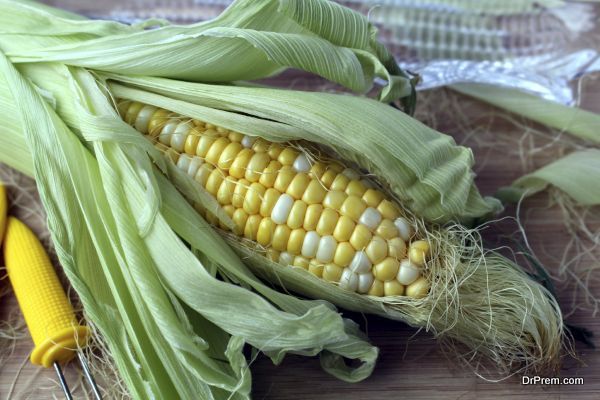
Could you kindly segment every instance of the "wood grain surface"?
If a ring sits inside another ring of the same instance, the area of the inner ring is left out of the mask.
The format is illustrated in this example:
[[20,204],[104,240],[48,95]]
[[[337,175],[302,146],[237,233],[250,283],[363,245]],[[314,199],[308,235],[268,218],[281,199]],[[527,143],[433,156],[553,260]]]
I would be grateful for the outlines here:
[[[469,369],[461,366],[451,353],[446,353],[430,335],[402,324],[377,317],[344,313],[361,324],[374,344],[380,348],[380,358],[372,377],[358,384],[350,384],[339,381],[323,372],[317,358],[289,356],[277,367],[264,356],[259,356],[252,364],[254,398],[275,400],[300,399],[328,400],[391,399],[512,399],[521,400],[572,399],[589,400],[600,399],[600,352],[577,343],[578,360],[565,356],[563,368],[556,376],[584,378],[584,385],[521,385],[521,374],[496,381],[477,376]],[[453,135],[459,143],[472,147],[475,155],[478,186],[483,193],[489,195],[516,178],[581,145],[576,141],[557,133],[445,90],[422,93],[417,117],[442,131]],[[518,216],[525,229],[528,241],[538,257],[555,276],[560,301],[568,323],[585,327],[600,337],[600,321],[594,311],[599,305],[592,302],[575,283],[575,275],[558,275],[559,267],[578,254],[582,259],[571,269],[581,278],[587,269],[599,266],[600,248],[582,232],[565,223],[565,208],[554,201],[559,194],[552,192],[537,195],[523,203],[519,212],[510,206],[503,215],[505,219],[483,233],[488,246],[497,246],[523,240],[514,219]],[[29,364],[26,359],[33,346],[27,337],[19,341],[8,361],[0,366],[0,399],[50,399],[62,397],[53,371],[40,369]],[[43,216],[31,181],[0,165],[0,177],[10,176],[15,185],[9,188],[12,204],[11,212],[20,215],[42,236],[46,235]],[[581,98],[583,107],[600,113],[600,77],[592,77],[584,82]],[[587,210],[584,219],[597,244],[600,225],[600,209],[576,210],[581,213]],[[17,311],[16,303],[11,294],[0,299],[0,322]],[[66,369],[68,381],[75,383],[75,398],[88,398],[80,387],[81,377],[75,365]],[[319,81],[302,75],[292,75],[295,88],[310,88],[323,84]],[[590,293],[600,298],[600,275],[596,272],[587,276]],[[574,237],[589,251],[585,252],[567,249]],[[281,79],[276,82],[289,86],[290,79]],[[6,289],[7,282],[0,279],[0,290]],[[77,3],[71,2],[73,11],[78,11]]]

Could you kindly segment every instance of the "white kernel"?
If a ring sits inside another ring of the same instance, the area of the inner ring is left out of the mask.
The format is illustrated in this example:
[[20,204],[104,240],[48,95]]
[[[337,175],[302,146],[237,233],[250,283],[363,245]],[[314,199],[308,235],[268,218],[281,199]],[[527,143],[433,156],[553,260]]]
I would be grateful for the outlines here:
[[413,264],[407,259],[404,259],[400,264],[398,272],[397,277],[398,282],[403,285],[408,285],[414,282],[420,275],[420,269]]
[[405,241],[409,240],[412,234],[412,230],[411,226],[408,221],[404,218],[403,217],[399,217],[394,221],[394,225],[395,225],[399,232],[399,236]]
[[293,163],[293,167],[295,171],[300,173],[309,171],[311,167],[310,163],[308,159],[304,153],[300,153],[296,158],[294,162]]
[[295,256],[288,252],[281,252],[279,258],[278,262],[283,265],[292,265],[294,257]]
[[192,157],[187,154],[181,154],[176,164],[178,168],[187,173],[188,170],[192,160]]
[[272,210],[271,218],[275,224],[280,225],[286,223],[287,219],[292,208],[294,202],[294,198],[289,195],[284,193],[278,199]]
[[369,291],[374,280],[373,274],[370,272],[366,273],[363,273],[358,275],[358,292],[363,294],[368,292]]
[[356,180],[360,178],[360,176],[358,172],[350,168],[347,168],[342,171],[342,175],[344,175],[351,180]]
[[316,259],[320,262],[325,263],[331,262],[333,259],[335,251],[337,246],[337,242],[333,236],[323,236],[320,240],[316,255]]
[[305,235],[301,251],[302,256],[307,258],[311,258],[315,257],[321,238],[319,234],[315,231],[309,231]]
[[244,136],[241,141],[242,146],[246,148],[251,148],[256,140],[256,137],[248,136]]
[[155,106],[146,105],[140,110],[136,118],[134,126],[136,130],[137,130],[143,134],[148,134],[148,129],[149,123],[152,116],[157,109]]
[[199,157],[193,157],[189,165],[187,173],[191,176],[195,176],[198,170],[203,163],[203,160]]
[[192,126],[188,120],[187,122],[183,122],[178,125],[172,135],[171,138],[170,144],[173,149],[179,152],[183,152],[184,150],[186,140],[188,135],[187,135],[190,130]]
[[374,231],[380,223],[382,218],[381,213],[376,209],[372,207],[368,207],[362,214],[359,219],[359,223],[365,225],[369,230]]
[[371,271],[372,264],[368,257],[364,251],[357,251],[354,256],[351,262],[349,267],[353,272],[360,273],[365,273]]
[[179,122],[177,120],[173,120],[165,124],[160,133],[159,138],[158,138],[161,143],[166,145],[169,146],[171,142],[171,136],[177,127]]
[[347,267],[343,272],[339,282],[339,286],[344,289],[355,292],[358,289],[359,279],[358,275],[349,269]]

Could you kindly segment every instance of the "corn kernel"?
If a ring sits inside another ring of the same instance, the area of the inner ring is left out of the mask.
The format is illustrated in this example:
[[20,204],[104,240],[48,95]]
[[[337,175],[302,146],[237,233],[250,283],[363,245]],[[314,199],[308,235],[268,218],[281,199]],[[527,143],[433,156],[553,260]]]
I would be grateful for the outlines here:
[[287,219],[287,224],[290,228],[295,229],[302,227],[304,222],[305,216],[308,206],[304,201],[300,200],[296,200],[293,204],[291,210]]
[[258,182],[268,188],[272,188],[273,187],[279,171],[281,167],[281,165],[278,161],[272,160],[264,170],[261,175]]
[[377,209],[385,219],[394,220],[400,216],[399,212],[396,206],[390,201],[386,199],[385,199],[381,201],[381,202],[377,207]]
[[256,215],[250,215],[247,220],[244,230],[244,237],[250,240],[255,241],[258,233],[259,226],[263,218],[259,215],[255,214]]
[[228,136],[228,137],[230,141],[240,143],[242,140],[244,136],[244,135],[238,132],[231,131]]
[[199,140],[200,140],[200,136],[196,134],[192,133],[187,136],[184,146],[184,152],[187,154],[191,155],[195,155]]
[[240,179],[245,177],[246,169],[250,161],[254,154],[254,152],[250,149],[245,148],[240,151],[233,161],[229,169],[229,174],[234,177]]
[[234,231],[235,234],[240,235],[244,233],[246,224],[248,219],[248,214],[241,208],[237,208],[233,214],[232,219],[234,223],[235,226]]
[[408,220],[402,217],[400,217],[395,220],[394,219],[394,224],[398,230],[399,232],[399,236],[405,241],[411,240],[410,239],[413,234],[413,229]]
[[279,171],[275,180],[273,187],[282,193],[286,192],[288,187],[296,175],[296,174],[292,167],[288,165],[283,165]]
[[161,129],[162,129],[168,120],[169,111],[162,109],[157,109],[151,117],[147,127],[149,135],[152,137],[155,137],[160,134]]
[[252,146],[252,149],[257,153],[267,153],[268,149],[269,149],[270,143],[265,140],[264,139],[259,137],[260,138],[257,138]]
[[358,221],[360,217],[366,208],[366,204],[359,197],[355,196],[348,196],[342,205],[340,209],[340,213],[349,217],[355,221]]
[[269,156],[265,153],[255,153],[250,160],[246,168],[245,177],[248,181],[253,182],[258,182],[263,171],[267,167],[271,160]]
[[363,183],[358,180],[351,180],[348,184],[345,189],[345,193],[349,195],[360,197],[362,198],[367,189],[363,184]]
[[345,242],[349,240],[355,228],[356,224],[349,217],[341,215],[338,220],[333,233],[334,238],[339,242]]
[[256,240],[259,244],[265,247],[269,246],[273,240],[273,236],[276,225],[270,218],[263,218],[260,223],[257,233]]
[[300,254],[306,233],[306,231],[302,228],[292,229],[287,245],[287,251],[292,254],[296,255]]
[[125,121],[130,125],[134,125],[135,122],[137,118],[137,116],[141,110],[145,105],[145,104],[137,102],[134,102],[129,105],[126,110],[125,117]]
[[[244,203],[245,197],[250,186],[250,182],[244,179],[239,179],[236,184],[232,198],[232,205],[237,208],[242,208]],[[203,164],[206,165],[208,164]]]
[[418,299],[425,297],[429,291],[430,285],[426,278],[421,277],[406,288],[406,296]]
[[232,177],[228,177],[223,180],[220,186],[216,195],[217,201],[222,205],[230,205],[232,200],[233,195],[236,185],[237,179]]
[[244,199],[243,206],[244,210],[250,215],[259,213],[260,206],[266,190],[265,187],[256,182],[251,184],[248,190]]
[[325,189],[322,185],[321,182],[315,179],[311,179],[302,196],[302,200],[308,204],[312,204],[323,203],[326,193],[327,193]]
[[334,180],[333,181],[330,187],[330,190],[334,190],[345,191],[350,181],[350,179],[346,176],[342,174],[338,174]]
[[[232,218],[234,213],[236,209],[231,205],[224,205],[223,208],[227,215],[231,218]],[[229,228],[225,223],[224,221],[220,220],[219,221],[219,227],[222,229],[229,229]]]
[[219,134],[224,137],[227,137],[229,135],[230,131],[226,128],[225,127],[217,126],[216,129]]
[[314,275],[320,278],[323,276],[324,266],[323,264],[318,263],[314,260],[310,260],[309,265],[308,271]]
[[404,295],[405,287],[396,280],[389,280],[391,281],[386,281],[384,284],[384,292],[385,296],[400,296]]
[[281,144],[277,143],[271,143],[267,152],[269,156],[272,160],[276,161],[283,150],[284,148]]
[[224,174],[220,169],[215,168],[210,174],[207,180],[206,185],[206,190],[215,197],[219,189],[225,178]]
[[326,168],[325,164],[321,162],[315,162],[311,167],[310,172],[309,170],[309,175],[314,179],[320,180],[320,179],[325,172]]
[[280,258],[280,252],[277,251],[272,248],[268,248],[270,249],[267,249],[266,256],[269,260],[276,262],[278,262]]
[[301,199],[304,193],[307,188],[310,181],[310,177],[305,173],[298,173],[292,180],[287,188],[286,192],[295,199]]
[[323,205],[325,208],[329,208],[334,210],[339,211],[344,202],[348,196],[342,191],[328,191],[323,201]]
[[349,265],[353,259],[355,254],[355,250],[349,242],[343,242],[338,244],[334,256],[334,263],[342,267],[345,267]]
[[372,284],[371,287],[368,292],[368,295],[382,297],[384,294],[384,284],[382,281],[375,279]]
[[327,189],[330,189],[332,184],[335,179],[337,175],[337,173],[336,172],[328,169],[324,172],[320,178],[320,180]]
[[399,234],[398,230],[392,221],[388,219],[383,219],[375,231],[377,235],[381,236],[385,239],[389,240],[395,237],[398,237]]
[[326,263],[330,262],[333,260],[336,248],[338,243],[332,236],[323,236],[320,240],[315,257],[319,262]]
[[296,158],[292,166],[296,172],[301,172],[308,173],[310,170],[311,165],[306,154],[302,153],[300,153]]
[[279,251],[285,251],[287,248],[291,234],[291,229],[286,225],[278,225],[275,229],[272,241],[272,247]]
[[374,280],[373,274],[369,271],[370,272],[359,274],[358,277],[358,285],[357,292],[362,294],[366,294],[370,289]]
[[325,265],[322,274],[322,278],[327,281],[332,282],[339,282],[340,279],[343,271],[343,268],[335,264],[331,263]]
[[[200,157],[205,158],[207,154],[212,147],[212,145],[216,142],[217,138],[204,134],[199,138],[198,144],[196,148],[195,154]],[[163,129],[164,133],[165,129]],[[161,136],[163,135],[161,132]]]
[[423,240],[419,240],[414,242],[410,244],[409,251],[409,258],[412,262],[418,266],[424,265],[429,253],[430,248],[428,242]]
[[210,163],[216,166],[218,163],[220,157],[224,151],[227,146],[231,143],[228,138],[222,137],[214,142],[210,147],[205,157],[205,161]]
[[280,195],[271,213],[271,218],[278,224],[284,224],[288,219],[294,204],[294,199],[286,193]]
[[270,217],[273,209],[279,198],[281,194],[277,190],[270,188],[266,190],[264,195],[263,200],[260,206],[260,212],[261,216],[266,217]]
[[309,258],[314,258],[317,252],[319,244],[321,237],[314,231],[308,231],[305,236],[301,252],[302,256]]
[[[224,170],[228,170],[233,162],[235,158],[243,148],[239,142],[230,142],[220,155],[218,159],[218,167]],[[208,156],[207,159],[208,161]]]
[[363,225],[356,225],[356,226],[351,236],[349,241],[356,250],[361,250],[366,247],[371,240],[372,235],[368,228]]
[[389,257],[385,258],[385,259],[374,266],[373,270],[375,277],[379,280],[384,281],[384,282],[395,278],[398,272],[400,263],[396,259]]
[[309,266],[309,261],[307,258],[300,256],[296,256],[293,261],[293,264],[291,265],[298,267],[308,270]]
[[399,237],[396,237],[388,240],[388,250],[389,256],[398,259],[403,259],[406,255],[406,244],[403,239]]
[[283,165],[285,166],[289,166],[291,167],[296,159],[299,153],[298,151],[290,147],[286,147],[279,155],[277,160]]
[[374,236],[366,248],[365,251],[370,261],[375,264],[383,260],[388,254],[388,245],[387,241],[382,238],[378,236]]
[[398,282],[404,285],[411,285],[414,281],[418,279],[421,274],[421,269],[417,266],[413,264],[410,260],[405,259],[400,262],[399,270],[396,278]]
[[323,206],[319,204],[313,204],[308,206],[305,215],[303,226],[306,231],[311,231],[316,229],[320,216],[323,211]]
[[335,227],[339,218],[339,214],[335,211],[331,209],[324,209],[321,215],[317,224],[316,230],[319,234],[323,236],[327,235],[331,235],[335,229]]

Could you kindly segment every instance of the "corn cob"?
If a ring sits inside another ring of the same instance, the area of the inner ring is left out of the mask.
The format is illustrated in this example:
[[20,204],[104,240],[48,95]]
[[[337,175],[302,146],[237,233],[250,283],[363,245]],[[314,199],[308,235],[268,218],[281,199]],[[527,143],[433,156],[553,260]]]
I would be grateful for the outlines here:
[[[417,239],[412,227],[395,202],[368,179],[362,179],[358,172],[337,162],[316,161],[307,153],[290,145],[271,142],[172,113],[167,110],[137,102],[121,101],[118,106],[121,117],[168,155],[174,163],[213,195],[234,222],[233,233],[257,244],[257,248],[273,261],[305,269],[320,278],[337,284],[344,289],[373,296],[405,296],[422,298],[429,292],[429,283],[422,273],[430,251],[428,241]],[[203,213],[211,224],[227,229],[213,214]]]

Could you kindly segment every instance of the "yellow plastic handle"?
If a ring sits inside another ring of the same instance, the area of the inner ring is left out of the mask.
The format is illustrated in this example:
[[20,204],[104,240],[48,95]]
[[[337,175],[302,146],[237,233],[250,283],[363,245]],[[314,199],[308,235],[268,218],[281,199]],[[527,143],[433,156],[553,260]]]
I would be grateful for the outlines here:
[[7,199],[5,187],[3,186],[1,182],[0,183],[0,245],[2,242],[5,230],[6,223],[7,207],[8,209],[7,203]]
[[35,348],[31,355],[31,362],[35,364],[50,367],[56,362],[63,363],[68,361],[74,356],[77,349],[86,345],[89,334],[89,328],[78,324],[74,311],[63,289],[46,252],[42,245],[34,234],[24,223],[13,217],[8,218],[4,247],[4,258],[8,274],[10,280],[34,342]]

